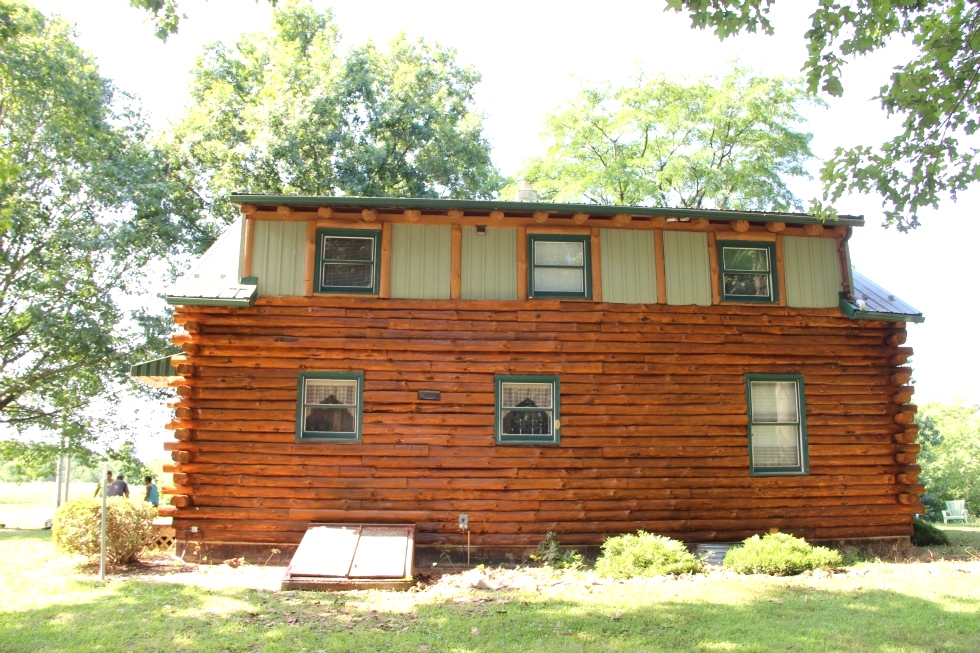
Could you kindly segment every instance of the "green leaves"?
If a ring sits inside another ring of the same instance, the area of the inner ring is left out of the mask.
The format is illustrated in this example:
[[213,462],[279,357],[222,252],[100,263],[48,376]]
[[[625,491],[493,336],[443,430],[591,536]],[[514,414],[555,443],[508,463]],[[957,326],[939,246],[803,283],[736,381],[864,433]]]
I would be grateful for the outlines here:
[[191,192],[189,202],[199,199],[198,210],[230,220],[232,209],[223,198],[231,191],[285,194],[482,198],[492,196],[501,183],[482,132],[482,118],[473,108],[472,90],[480,78],[474,70],[456,65],[454,51],[399,35],[384,52],[371,43],[338,55],[339,36],[330,13],[317,13],[308,2],[290,1],[274,12],[272,32],[246,36],[233,45],[218,44],[209,48],[193,70],[193,105],[166,140],[173,167]]
[[799,210],[802,206],[785,185],[784,176],[806,176],[804,164],[812,155],[809,148],[811,136],[794,128],[802,119],[799,108],[812,101],[795,81],[752,76],[748,71],[737,67],[730,75],[686,84],[659,77],[617,89],[606,86],[584,89],[564,110],[549,117],[546,128],[550,144],[546,155],[533,160],[521,173],[546,197],[556,201],[747,210]]
[[126,97],[100,76],[93,60],[73,43],[71,28],[23,5],[0,1],[0,16],[8,16],[13,27],[0,50],[0,335],[0,424],[22,431],[58,431],[70,449],[91,443],[101,432],[84,413],[91,402],[106,397],[124,381],[132,353],[145,343],[147,334],[130,327],[128,313],[116,302],[140,289],[145,266],[156,257],[183,248],[186,223],[170,212],[172,191],[162,177],[160,157],[145,146],[146,128]]
[[969,512],[974,515],[980,513],[980,406],[970,406],[961,402],[949,403],[930,402],[920,406],[916,419],[920,429],[917,439],[922,448],[918,460],[922,468],[921,481],[926,487],[927,494],[941,501],[954,500],[966,500]]
[[[879,146],[857,145],[840,149],[821,171],[825,201],[835,202],[848,192],[877,193],[882,197],[886,224],[904,231],[918,226],[918,214],[925,207],[937,208],[943,195],[955,200],[958,193],[980,179],[980,164],[976,163],[979,149],[976,137],[980,115],[980,5],[966,0],[926,0],[897,2],[890,0],[822,0],[811,15],[811,27],[806,33],[808,56],[803,66],[810,91],[842,96],[841,69],[849,58],[878,50],[895,38],[910,37],[918,50],[910,61],[896,65],[889,84],[883,86],[877,98],[888,113],[902,118],[902,132]],[[742,30],[751,32],[768,23],[766,17],[773,0],[670,0],[667,6],[675,11],[689,11],[693,27],[713,27],[722,38]]]

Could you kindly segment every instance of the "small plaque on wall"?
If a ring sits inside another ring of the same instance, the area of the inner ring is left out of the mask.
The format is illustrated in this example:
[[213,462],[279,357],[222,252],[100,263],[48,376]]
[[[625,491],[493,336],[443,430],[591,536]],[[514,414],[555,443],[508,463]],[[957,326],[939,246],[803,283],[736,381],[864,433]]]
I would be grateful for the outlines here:
[[441,400],[441,392],[437,391],[433,391],[420,390],[418,393],[418,399],[420,400],[437,401]]

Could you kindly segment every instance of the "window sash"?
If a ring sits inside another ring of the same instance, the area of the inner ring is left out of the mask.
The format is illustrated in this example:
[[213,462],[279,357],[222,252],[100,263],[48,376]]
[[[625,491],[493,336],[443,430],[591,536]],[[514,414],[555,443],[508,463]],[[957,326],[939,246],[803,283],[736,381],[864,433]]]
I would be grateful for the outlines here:
[[754,475],[795,474],[808,474],[808,463],[803,381],[801,375],[746,375],[746,386],[749,421],[748,427],[749,435],[750,473]]
[[776,285],[775,264],[775,243],[765,243],[734,241],[721,241],[717,243],[720,268],[722,299],[726,301],[759,302],[772,303],[778,301],[778,289]]
[[[591,298],[591,249],[589,236],[578,236],[543,234],[529,234],[528,239],[528,289],[530,297],[540,297]],[[573,247],[548,247],[553,245],[570,245]]]
[[[315,288],[317,293],[334,293],[377,294],[379,285],[380,231],[372,230],[343,230],[321,229],[317,231],[317,260]],[[337,252],[329,252],[331,240],[356,240],[370,242],[370,246],[365,249],[361,258],[351,258],[329,257],[328,253],[354,255],[357,251]]]
[[324,440],[346,442],[360,441],[361,435],[363,396],[363,373],[336,373],[314,372],[300,374],[296,421],[296,440]]
[[495,405],[495,435],[497,444],[538,445],[558,445],[560,440],[558,395],[560,395],[558,377],[529,377],[497,376],[496,380]]

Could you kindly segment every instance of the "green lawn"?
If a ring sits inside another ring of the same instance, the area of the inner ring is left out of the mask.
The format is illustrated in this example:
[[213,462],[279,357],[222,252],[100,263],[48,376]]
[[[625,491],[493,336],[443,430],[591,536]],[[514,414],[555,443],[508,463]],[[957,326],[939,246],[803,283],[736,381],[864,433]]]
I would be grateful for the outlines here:
[[[527,574],[522,585],[511,580],[519,575],[488,577],[491,583],[510,577],[511,587],[492,591],[468,589],[450,576],[418,592],[365,591],[329,594],[179,584],[166,568],[139,578],[114,574],[105,585],[54,551],[46,531],[0,531],[0,652],[51,653],[64,651],[232,652],[231,651],[301,651],[493,652],[517,651],[565,653],[615,651],[980,652],[980,556],[950,562],[893,564],[864,562],[844,574],[788,578],[738,577],[721,571],[688,578],[617,582],[593,578],[589,573]],[[251,572],[247,568],[232,570],[223,566],[199,572],[207,584],[210,571],[243,575]],[[980,536],[980,529],[951,527],[946,530],[968,538]]]

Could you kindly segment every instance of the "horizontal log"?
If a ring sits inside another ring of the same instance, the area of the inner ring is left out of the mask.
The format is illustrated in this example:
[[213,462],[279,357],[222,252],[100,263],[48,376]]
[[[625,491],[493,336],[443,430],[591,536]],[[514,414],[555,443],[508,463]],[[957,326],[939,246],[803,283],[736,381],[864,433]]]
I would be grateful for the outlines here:
[[170,504],[177,508],[185,508],[193,505],[193,501],[191,497],[186,495],[174,495],[170,497]]

